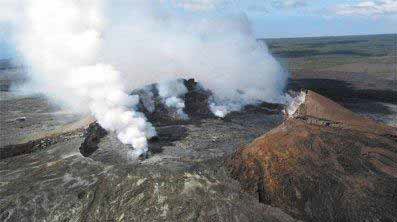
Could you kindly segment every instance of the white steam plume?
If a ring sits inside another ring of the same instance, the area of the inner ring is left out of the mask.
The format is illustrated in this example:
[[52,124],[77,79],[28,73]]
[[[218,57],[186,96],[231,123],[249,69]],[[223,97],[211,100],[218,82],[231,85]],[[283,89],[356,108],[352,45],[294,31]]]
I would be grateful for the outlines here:
[[231,111],[238,110],[245,105],[263,101],[272,102],[283,102],[282,93],[287,76],[282,70],[278,63],[268,52],[266,45],[257,41],[250,28],[249,22],[244,14],[211,11],[197,12],[182,12],[167,8],[166,5],[153,1],[142,1],[136,0],[129,3],[119,0],[112,2],[113,9],[108,12],[113,19],[110,28],[104,35],[106,46],[103,59],[120,68],[123,73],[129,88],[139,88],[148,83],[180,78],[194,78],[206,88],[211,90],[214,94],[211,106],[214,113],[220,116],[224,116]]
[[183,82],[183,80],[177,79],[176,80],[160,82],[157,86],[160,97],[162,98],[164,103],[167,107],[176,109],[176,110],[178,117],[185,120],[189,118],[187,114],[184,112],[185,104],[184,100],[182,99],[183,97],[188,91]]
[[286,101],[287,105],[285,110],[285,114],[287,114],[289,118],[294,117],[300,106],[306,101],[306,97],[307,93],[305,91],[301,91],[299,94],[294,97],[289,96],[291,95],[286,94]]
[[89,110],[104,128],[116,132],[120,141],[127,144],[131,144],[135,149],[135,154],[139,155],[147,151],[147,139],[155,135],[155,131],[151,124],[147,122],[143,114],[136,112],[132,109],[138,102],[138,97],[129,97],[125,90],[120,74],[113,66],[99,62],[98,57],[102,44],[101,33],[103,32],[104,22],[101,12],[101,2],[97,0],[78,1],[74,0],[42,0],[38,1],[28,1],[26,7],[26,16],[20,28],[19,42],[21,52],[31,66],[33,79],[36,83],[37,89],[58,101],[81,112]]
[[[211,108],[215,114],[222,117],[231,111],[241,109],[244,105],[262,102],[284,102],[283,90],[287,76],[273,57],[269,54],[266,46],[257,42],[251,31],[248,19],[242,14],[230,12],[221,12],[214,10],[194,12],[176,9],[168,4],[175,1],[153,0],[104,0],[104,7],[101,0],[32,0],[25,3],[25,17],[19,27],[18,39],[20,50],[32,68],[32,84],[39,90],[60,103],[79,112],[91,112],[103,127],[117,132],[119,139],[124,143],[132,144],[139,155],[147,150],[147,138],[154,136],[155,132],[152,126],[141,113],[134,111],[139,98],[127,96],[129,91],[142,87],[147,84],[181,78],[194,78],[213,93]],[[162,95],[165,104],[183,111],[184,103],[179,88],[165,84]],[[149,101],[145,106],[153,107]]]

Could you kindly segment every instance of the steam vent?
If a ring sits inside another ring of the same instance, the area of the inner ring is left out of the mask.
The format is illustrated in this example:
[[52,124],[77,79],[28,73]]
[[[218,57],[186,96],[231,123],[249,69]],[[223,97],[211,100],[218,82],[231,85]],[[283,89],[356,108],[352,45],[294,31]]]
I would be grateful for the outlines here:
[[397,34],[380,34],[396,32],[397,0],[313,1],[309,0],[51,0],[0,0],[0,222],[285,222],[397,222]]
[[290,118],[274,129],[260,137],[250,144],[238,150],[228,162],[233,176],[241,182],[243,189],[258,196],[260,202],[280,208],[296,218],[308,221],[397,221],[397,132],[395,128],[376,123],[369,119],[357,115],[315,92],[309,91],[306,96],[306,100],[298,109],[294,118]]

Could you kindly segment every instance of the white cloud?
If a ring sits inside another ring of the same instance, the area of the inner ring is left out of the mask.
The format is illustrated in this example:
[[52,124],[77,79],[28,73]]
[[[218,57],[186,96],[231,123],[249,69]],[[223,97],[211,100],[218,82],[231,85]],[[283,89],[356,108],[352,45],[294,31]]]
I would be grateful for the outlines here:
[[[204,11],[213,10],[222,7],[223,9],[232,8],[238,8],[244,11],[259,11],[268,12],[271,8],[284,9],[288,9],[293,8],[302,7],[306,6],[309,2],[314,0],[253,0],[249,1],[245,0],[169,0],[171,4],[177,7],[192,11]],[[161,1],[165,2],[168,0],[163,0]]]
[[356,4],[344,4],[338,5],[335,7],[331,9],[331,12],[338,15],[348,15],[371,16],[392,15],[396,15],[397,13],[397,0],[376,0],[370,1],[364,0],[366,1],[361,1]]
[[273,5],[280,8],[294,8],[307,6],[307,5],[310,0],[273,0]]
[[22,10],[23,2],[26,0],[0,0],[0,47],[3,52],[0,52],[0,57],[2,53],[4,53],[3,49],[9,47],[7,46],[12,40],[12,31],[15,27],[19,21],[23,8]]
[[212,10],[219,6],[221,4],[225,2],[224,0],[172,0],[171,2],[174,6],[182,8],[187,10],[194,11],[205,11]]
[[20,11],[21,3],[21,1],[15,0],[1,0],[0,3],[0,23],[10,22],[14,22],[16,18]]

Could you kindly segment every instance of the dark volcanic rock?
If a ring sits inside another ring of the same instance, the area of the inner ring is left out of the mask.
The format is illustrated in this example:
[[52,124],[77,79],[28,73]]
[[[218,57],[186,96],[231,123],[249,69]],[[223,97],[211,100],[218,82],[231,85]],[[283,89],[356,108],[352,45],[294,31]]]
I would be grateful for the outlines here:
[[188,93],[186,94],[184,99],[186,108],[183,110],[191,117],[195,118],[200,117],[206,117],[213,116],[208,106],[210,97],[211,97],[211,92],[206,90],[201,86],[193,79],[188,79],[190,80],[185,80],[184,83],[187,89],[188,89]]
[[44,149],[48,147],[57,143],[66,141],[74,137],[79,137],[87,125],[95,121],[90,117],[86,117],[79,121],[64,125],[62,128],[51,131],[46,131],[38,132],[34,134],[30,135],[30,137],[22,139],[14,144],[7,145],[0,147],[0,160],[21,155],[28,154]]
[[106,130],[101,127],[97,122],[90,124],[88,128],[86,129],[84,137],[85,139],[83,143],[81,145],[79,149],[81,154],[85,157],[88,157],[98,149],[98,145],[101,139],[107,135],[108,134]]
[[188,131],[186,127],[178,125],[174,125],[172,126],[166,126],[158,127],[156,128],[157,136],[153,138],[149,141],[149,151],[154,154],[163,152],[162,151],[162,147],[167,146],[171,146],[173,142],[184,139],[188,134]]
[[308,92],[305,103],[301,105],[295,118],[286,120],[283,124],[236,152],[229,163],[232,170],[232,175],[240,180],[245,190],[258,193],[258,197],[261,202],[282,208],[296,217],[309,221],[397,221],[397,152],[396,129],[378,124],[371,120],[358,116],[335,103],[313,92]]
[[201,118],[209,117],[213,116],[208,106],[208,102],[211,96],[211,92],[205,89],[198,83],[193,79],[185,80],[181,79],[186,87],[188,91],[182,99],[185,101],[185,107],[184,112],[189,116],[190,120],[181,119],[175,109],[171,108],[165,106],[164,103],[160,97],[157,88],[157,84],[152,84],[144,87],[143,89],[135,90],[130,95],[138,95],[140,99],[140,103],[137,110],[145,114],[149,121],[156,125],[170,125],[187,122],[193,120],[197,120]]
[[35,143],[37,142],[33,141],[29,141],[31,142],[25,143],[12,145],[8,145],[0,148],[0,160],[3,159],[20,155],[30,153],[34,151]]
[[167,125],[179,123],[183,122],[183,119],[180,118],[175,109],[170,108],[165,106],[163,100],[159,96],[157,88],[157,84],[152,84],[144,87],[143,89],[135,90],[130,95],[139,95],[139,104],[137,110],[145,114],[148,121],[156,125]]
[[285,109],[285,105],[283,104],[276,104],[264,102],[261,103],[257,105],[248,105],[244,107],[244,111],[247,112],[258,112],[272,114],[276,114],[280,113]]
[[128,160],[128,151],[132,148],[120,143],[114,133],[110,133],[99,141],[99,149],[88,158],[84,158],[78,150],[84,139],[80,137],[75,137],[67,141],[55,144],[38,152],[0,160],[0,221],[226,221],[248,221],[291,222],[296,221],[280,209],[259,203],[255,197],[246,193],[241,193],[239,183],[231,178],[223,162],[225,156],[234,152],[235,148],[252,140],[280,123],[282,116],[262,113],[242,113],[228,122],[214,118],[206,119],[200,124],[188,124],[181,126],[158,127],[159,141],[167,142],[162,151],[142,161]]
[[[193,79],[180,79],[177,81],[182,81],[188,91],[187,92],[182,99],[184,100],[185,104],[184,112],[188,115],[189,119],[181,119],[177,112],[171,108],[165,106],[164,103],[160,97],[157,88],[157,84],[148,85],[141,89],[132,91],[131,95],[138,95],[140,99],[140,102],[138,106],[138,111],[144,113],[148,120],[157,126],[172,125],[196,122],[206,118],[215,118],[215,115],[210,111],[209,105],[212,95],[211,91],[206,89]],[[254,112],[272,114],[280,114],[283,109],[285,108],[283,104],[276,104],[264,102],[254,105],[248,105],[241,111],[253,113]],[[227,116],[236,114],[238,115],[238,111],[232,112]],[[232,117],[227,117],[226,120],[230,119]]]
[[[99,125],[87,120],[82,123],[65,126],[58,132],[51,131],[35,136],[39,144],[44,144],[46,148],[24,155],[14,156],[0,160],[0,221],[245,221],[294,222],[295,220],[280,209],[259,203],[255,196],[240,192],[240,184],[231,178],[224,164],[225,157],[233,153],[239,147],[280,124],[283,118],[282,114],[271,114],[261,109],[251,112],[234,113],[227,121],[216,118],[208,118],[208,99],[211,94],[203,90],[191,79],[184,82],[189,91],[186,95],[187,113],[191,114],[189,122],[173,119],[172,112],[162,105],[156,88],[152,86],[141,90],[141,103],[139,109],[153,119],[158,135],[149,142],[148,158],[134,159],[132,146],[120,143],[115,132],[106,133]],[[53,142],[48,142],[47,138],[54,138]],[[84,135],[82,131],[90,124]],[[196,124],[196,116],[200,124]]]
[[168,126],[160,127],[156,128],[157,136],[151,140],[154,141],[159,140],[163,141],[172,142],[179,140],[187,136],[187,128],[183,126],[177,125],[173,125],[175,126]]

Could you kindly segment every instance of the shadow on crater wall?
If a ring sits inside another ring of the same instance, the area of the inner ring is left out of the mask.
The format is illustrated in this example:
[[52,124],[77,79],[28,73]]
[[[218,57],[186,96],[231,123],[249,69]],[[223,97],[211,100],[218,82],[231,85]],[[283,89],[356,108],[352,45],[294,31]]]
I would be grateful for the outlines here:
[[361,103],[363,102],[374,105],[374,107],[368,106],[368,112],[374,112],[382,114],[392,114],[392,111],[386,106],[380,103],[386,103],[397,104],[397,91],[390,90],[372,89],[364,89],[356,88],[350,83],[345,81],[330,79],[312,79],[306,78],[304,79],[290,79],[288,84],[287,89],[297,91],[304,89],[312,90],[333,100],[340,103],[348,108],[353,107],[352,105],[356,103]]

